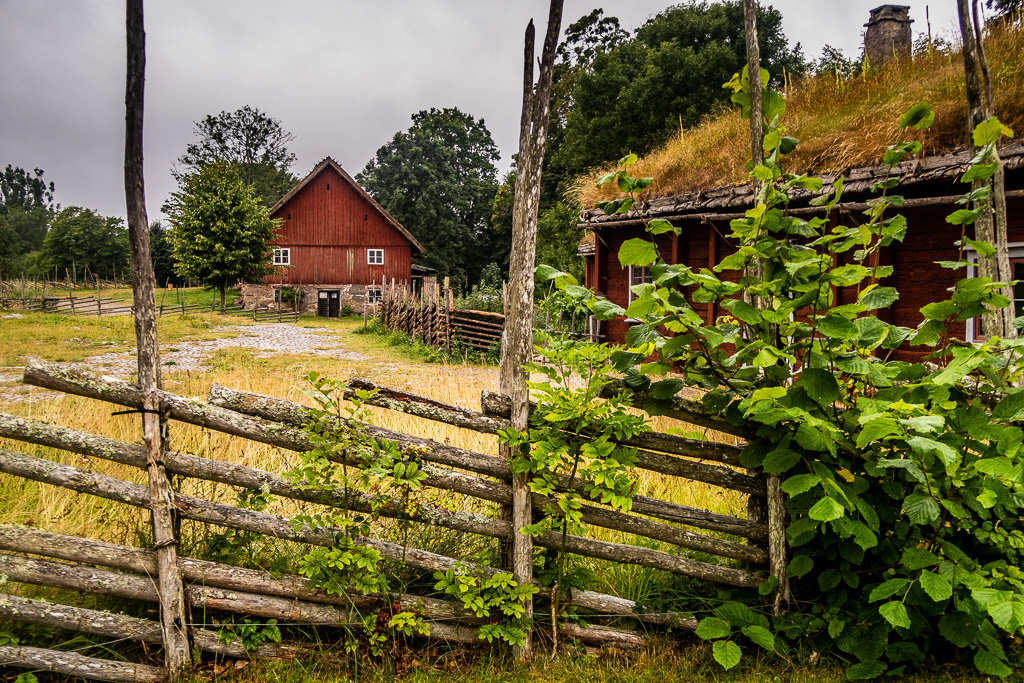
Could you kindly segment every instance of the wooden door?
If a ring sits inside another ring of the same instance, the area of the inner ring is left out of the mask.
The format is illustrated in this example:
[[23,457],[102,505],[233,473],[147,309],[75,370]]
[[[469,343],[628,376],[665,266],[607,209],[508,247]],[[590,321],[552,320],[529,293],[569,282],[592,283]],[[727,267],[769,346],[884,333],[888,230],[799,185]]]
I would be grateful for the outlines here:
[[340,310],[340,299],[338,290],[328,291],[318,291],[318,298],[317,315],[323,317],[338,317]]

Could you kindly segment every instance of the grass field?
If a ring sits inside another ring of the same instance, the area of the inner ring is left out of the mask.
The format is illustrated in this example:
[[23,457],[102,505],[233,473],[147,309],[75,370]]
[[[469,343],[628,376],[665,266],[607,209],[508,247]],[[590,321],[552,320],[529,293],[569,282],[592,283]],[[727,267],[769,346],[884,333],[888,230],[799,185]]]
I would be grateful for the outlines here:
[[[254,330],[252,321],[207,314],[163,318],[159,321],[161,349],[166,354],[191,344],[213,342],[224,344],[204,358],[204,371],[184,371],[175,366],[165,367],[164,388],[184,396],[204,398],[213,383],[307,403],[302,376],[311,371],[335,378],[362,377],[378,383],[469,408],[478,408],[481,389],[497,390],[497,371],[495,366],[427,363],[423,350],[395,343],[394,337],[355,333],[362,320],[304,318],[294,327],[319,339],[304,351],[276,353],[265,358],[256,350],[230,346]],[[713,662],[708,648],[694,639],[682,650],[664,649],[625,659],[562,658],[554,662],[540,659],[527,668],[487,655],[412,650],[364,671],[369,680],[387,680],[397,674],[414,681],[435,681],[455,677],[461,681],[682,681],[841,680],[842,662],[812,668],[804,664],[811,652],[794,654],[791,662],[748,660],[727,675]],[[135,333],[129,318],[74,318],[27,313],[20,319],[0,319],[0,373],[8,382],[0,385],[0,410],[130,442],[140,442],[138,416],[111,416],[118,409],[106,403],[19,386],[10,379],[29,355],[51,360],[82,362],[111,351],[132,351]],[[107,501],[0,475],[0,521],[131,545],[148,543],[148,517],[145,512]],[[579,558],[576,566],[592,571],[590,588],[669,609],[701,611],[726,593],[703,584],[646,568]],[[175,422],[170,433],[172,449],[282,473],[298,462],[293,453]],[[745,516],[745,495],[638,470],[638,493],[727,514]],[[373,409],[374,424],[484,453],[497,454],[496,438],[381,409]],[[455,557],[486,559],[496,551],[492,542],[425,527],[411,534],[408,544]],[[231,674],[234,680],[269,681],[341,680],[337,666],[308,661],[286,665],[260,664]],[[0,440],[0,445],[144,484],[144,473],[122,465]],[[220,529],[184,522],[182,553],[207,558]],[[305,549],[283,541],[263,540],[245,548],[258,563],[282,557],[291,565]],[[183,493],[233,503],[238,493],[230,487],[186,479],[180,484]],[[493,513],[492,505],[433,490],[430,499],[451,508]],[[651,541],[595,527],[591,535],[604,540],[651,545]],[[132,609],[109,599],[91,600],[80,595],[71,598],[86,607]],[[430,578],[398,571],[402,584],[422,590],[432,585]],[[312,506],[277,500],[266,511],[289,515]],[[70,597],[48,589],[24,588],[26,594],[65,601]],[[947,675],[944,669],[918,680],[965,680],[958,668]],[[342,346],[346,357],[323,357],[314,351]],[[681,424],[657,417],[653,427],[662,430]],[[46,635],[58,642],[84,642],[61,633]],[[203,678],[221,678],[213,669],[203,669]],[[382,523],[379,534],[394,534],[394,527]],[[0,623],[0,632],[12,625]]]

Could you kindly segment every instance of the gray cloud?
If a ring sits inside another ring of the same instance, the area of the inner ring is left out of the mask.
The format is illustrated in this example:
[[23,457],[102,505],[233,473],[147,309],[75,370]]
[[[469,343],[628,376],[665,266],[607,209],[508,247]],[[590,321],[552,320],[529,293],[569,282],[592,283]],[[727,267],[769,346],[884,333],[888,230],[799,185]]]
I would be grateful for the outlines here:
[[[292,147],[299,159],[294,172],[301,175],[329,154],[355,174],[397,131],[407,129],[413,112],[432,107],[456,107],[486,120],[507,165],[517,146],[523,31],[532,16],[542,37],[547,13],[547,0],[403,0],[353,1],[186,0],[146,3],[147,63],[145,138],[147,195],[150,217],[159,217],[159,206],[175,186],[168,170],[192,137],[193,120],[250,103],[278,119],[297,137]],[[42,168],[56,185],[58,202],[89,207],[107,215],[123,215],[124,4],[107,0],[0,0],[0,164]],[[776,0],[790,42],[801,41],[807,57],[817,57],[826,43],[840,48],[849,56],[857,56],[863,23],[878,0]],[[566,1],[564,26],[599,5],[631,31],[670,4],[662,0]],[[955,32],[953,2],[943,2],[941,10],[932,6],[932,32]],[[925,3],[909,0],[916,33],[925,31]]]

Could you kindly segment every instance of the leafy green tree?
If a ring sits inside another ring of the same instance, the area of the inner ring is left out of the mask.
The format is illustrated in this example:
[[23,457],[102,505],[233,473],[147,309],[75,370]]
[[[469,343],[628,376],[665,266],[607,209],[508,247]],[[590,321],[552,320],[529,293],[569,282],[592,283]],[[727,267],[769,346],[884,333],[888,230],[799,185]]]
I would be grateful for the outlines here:
[[53,218],[42,245],[40,262],[44,271],[55,271],[60,277],[66,272],[75,272],[82,277],[87,267],[89,272],[105,279],[112,279],[127,272],[129,264],[128,230],[120,218],[102,216],[82,207],[68,207],[57,213]]
[[186,178],[210,164],[221,162],[231,165],[243,182],[252,187],[259,201],[269,208],[288,192],[298,180],[289,171],[296,161],[296,156],[287,147],[295,136],[284,129],[279,121],[253,107],[247,105],[234,112],[223,111],[217,115],[209,115],[195,123],[194,131],[199,140],[187,145],[185,153],[177,161],[171,173],[183,188]]
[[173,249],[168,236],[168,231],[159,220],[150,223],[150,251],[155,277],[158,286],[166,286],[169,282],[177,286],[182,282],[175,272],[176,261],[173,254]]
[[861,69],[862,61],[847,59],[841,50],[830,45],[825,45],[820,58],[811,63],[810,70],[816,75],[832,75],[837,79],[847,79],[857,74]]
[[44,171],[36,167],[31,174],[24,169],[8,164],[0,176],[0,215],[5,214],[11,209],[16,208],[28,211],[38,208],[54,210],[53,196],[54,186],[53,181],[47,184],[43,179]]
[[38,270],[38,253],[41,249],[54,211],[53,193],[55,184],[43,181],[43,171],[37,168],[31,172],[8,164],[0,175],[0,276],[5,278],[25,276]]
[[174,211],[170,217],[172,228],[169,236],[177,274],[200,282],[220,292],[221,312],[225,311],[226,289],[242,282],[259,282],[272,271],[269,242],[275,235],[276,225],[269,217],[267,208],[259,203],[252,188],[241,180],[233,165],[225,163],[212,163],[186,179],[183,189],[174,195]]
[[[562,78],[571,78],[571,86],[556,104],[560,128],[551,138],[549,170],[563,183],[589,169],[613,161],[630,152],[642,154],[663,143],[673,131],[694,126],[701,118],[729,101],[720,86],[745,64],[745,41],[742,3],[734,0],[721,3],[696,2],[668,8],[642,26],[631,40],[620,41],[620,33],[598,15],[590,14],[569,38],[575,42],[564,45]],[[772,83],[781,84],[785,73],[800,73],[806,68],[799,44],[791,49],[781,29],[782,14],[770,7],[760,7],[758,17],[761,62],[771,75]],[[560,197],[561,192],[546,198],[548,204]],[[594,33],[606,37],[596,41]]]
[[437,269],[439,276],[450,276],[464,284],[477,281],[482,267],[500,253],[508,253],[512,233],[491,230],[492,205],[497,188],[495,163],[500,155],[485,122],[455,108],[423,110],[413,115],[413,124],[407,131],[397,133],[389,143],[381,147],[357,177],[362,186],[424,245],[426,252],[423,258],[425,265]]

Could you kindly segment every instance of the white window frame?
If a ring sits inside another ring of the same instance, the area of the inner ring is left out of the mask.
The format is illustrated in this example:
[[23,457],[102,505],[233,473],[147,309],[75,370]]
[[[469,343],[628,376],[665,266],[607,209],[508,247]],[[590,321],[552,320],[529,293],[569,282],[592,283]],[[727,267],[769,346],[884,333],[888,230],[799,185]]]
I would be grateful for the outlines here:
[[367,248],[367,265],[377,265],[381,266],[384,265],[384,249],[371,249]]
[[[648,267],[637,267],[632,265],[628,267],[628,300],[627,305],[632,303],[637,296],[633,291],[633,286],[641,284],[653,284],[653,275]],[[634,269],[644,271],[639,282],[634,282]]]
[[371,286],[367,287],[366,294],[367,304],[377,304],[383,301],[383,288],[379,286],[375,287]]
[[[967,271],[967,277],[972,278],[977,276],[977,268],[978,254],[972,247],[966,246],[964,249],[966,260],[970,262]],[[1012,260],[1020,260],[1024,259],[1024,242],[1013,242],[1007,244],[1008,250],[1008,257]],[[976,318],[966,320],[965,341],[970,342],[981,341],[977,338],[976,331]],[[1011,305],[1015,305],[1015,301],[1011,301]]]
[[273,248],[272,261],[272,266],[287,266],[291,265],[290,260],[290,248],[280,248],[277,247]]

